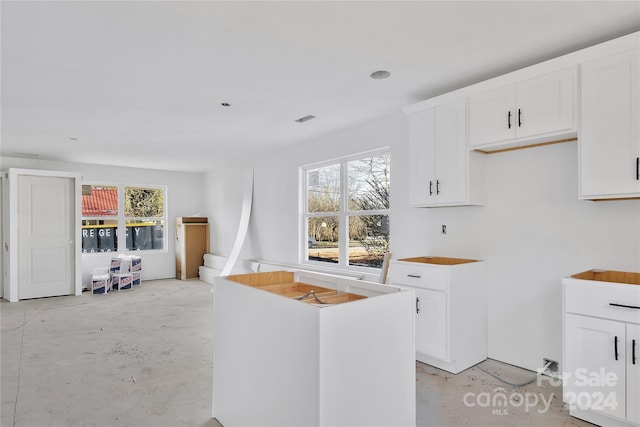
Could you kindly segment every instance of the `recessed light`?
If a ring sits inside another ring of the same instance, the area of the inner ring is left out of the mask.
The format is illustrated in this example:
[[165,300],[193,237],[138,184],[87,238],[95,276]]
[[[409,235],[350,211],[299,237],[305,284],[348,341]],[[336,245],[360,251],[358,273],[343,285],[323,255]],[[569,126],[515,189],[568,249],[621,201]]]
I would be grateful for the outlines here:
[[308,115],[306,116],[305,116],[295,120],[296,122],[301,123],[311,120],[316,118],[316,116],[312,115]]
[[230,107],[231,105],[230,103],[224,102],[220,104],[222,105],[220,106],[226,107]]
[[390,76],[390,72],[385,70],[379,70],[372,73],[371,73],[370,77],[373,79],[385,79],[389,77]]

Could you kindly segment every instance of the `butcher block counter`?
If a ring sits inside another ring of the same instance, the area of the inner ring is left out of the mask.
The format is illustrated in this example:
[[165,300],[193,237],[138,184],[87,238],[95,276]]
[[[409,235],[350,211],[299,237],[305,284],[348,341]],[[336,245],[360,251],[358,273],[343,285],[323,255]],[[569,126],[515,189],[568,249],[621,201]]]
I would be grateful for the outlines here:
[[413,312],[414,291],[332,275],[297,270],[248,274],[216,278],[214,282],[214,309],[213,416],[226,427],[243,425],[302,426],[415,426],[415,324]]

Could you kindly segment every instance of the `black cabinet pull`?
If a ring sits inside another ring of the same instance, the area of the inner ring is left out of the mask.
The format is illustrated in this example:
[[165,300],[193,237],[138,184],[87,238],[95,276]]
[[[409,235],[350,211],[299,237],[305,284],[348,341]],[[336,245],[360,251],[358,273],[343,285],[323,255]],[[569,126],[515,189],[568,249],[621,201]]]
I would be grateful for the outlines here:
[[632,364],[635,365],[636,363],[636,341],[634,338],[632,341]]
[[518,109],[518,127],[521,127],[522,123],[521,122],[521,109]]
[[416,298],[416,313],[418,314],[420,311],[419,304],[419,300],[420,302],[419,298]]
[[429,184],[429,195],[433,195],[432,186],[433,183],[430,179]]
[[610,306],[626,308],[636,309],[640,309],[640,306],[636,306],[628,305],[613,303],[609,303]]
[[508,111],[508,129],[512,128],[511,127],[511,111]]
[[421,278],[421,276],[419,275],[411,274],[407,274],[408,277],[413,278]]
[[614,351],[615,359],[617,362],[618,358],[618,338],[619,337],[615,336],[614,341]]
[[640,180],[640,157],[637,157],[636,160],[636,180]]
[[437,184],[436,187],[436,194],[438,195],[440,193],[439,186],[440,182],[439,184],[439,180],[437,180],[436,183]]

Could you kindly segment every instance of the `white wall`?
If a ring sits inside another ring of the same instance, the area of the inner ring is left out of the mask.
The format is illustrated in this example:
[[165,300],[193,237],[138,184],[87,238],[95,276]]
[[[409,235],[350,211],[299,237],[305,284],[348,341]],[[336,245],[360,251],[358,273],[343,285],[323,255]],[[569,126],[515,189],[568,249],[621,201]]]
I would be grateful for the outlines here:
[[[118,183],[148,185],[162,185],[167,187],[167,224],[165,224],[165,231],[167,238],[167,250],[163,251],[145,252],[136,253],[142,257],[142,280],[148,280],[175,277],[175,218],[179,216],[186,216],[198,213],[204,214],[205,209],[204,194],[204,174],[194,173],[184,173],[109,166],[48,161],[3,157],[0,163],[0,170],[5,171],[10,168],[19,168],[81,172],[84,181],[103,183]],[[103,254],[82,254],[82,264],[83,284],[88,284],[90,271],[97,266],[108,266],[113,253]]]
[[[212,251],[225,254],[231,251],[239,220],[242,197],[242,171],[248,167],[255,167],[255,190],[251,226],[241,257],[263,259],[286,263],[298,263],[298,166],[386,146],[391,146],[391,248],[394,258],[424,255],[435,255],[482,259],[487,260],[489,352],[490,357],[530,369],[541,367],[543,357],[561,361],[561,278],[591,268],[599,268],[640,271],[640,201],[587,202],[578,200],[577,144],[573,142],[488,155],[486,180],[487,198],[485,207],[409,208],[409,185],[408,120],[401,112],[387,117],[254,159],[246,158],[210,172],[207,176],[207,213],[212,224]],[[447,225],[447,235],[440,234],[441,224]]]

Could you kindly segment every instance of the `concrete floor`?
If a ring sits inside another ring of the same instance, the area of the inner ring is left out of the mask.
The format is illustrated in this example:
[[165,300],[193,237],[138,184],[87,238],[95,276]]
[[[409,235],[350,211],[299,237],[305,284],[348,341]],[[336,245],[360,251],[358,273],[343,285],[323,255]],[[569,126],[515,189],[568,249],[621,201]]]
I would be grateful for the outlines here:
[[[84,294],[78,297],[59,297],[0,304],[1,316],[1,426],[140,426],[220,426],[210,417],[212,365],[212,312],[211,285],[198,281],[157,280],[145,282],[136,290],[100,295]],[[476,367],[455,376],[420,363],[416,363],[417,426],[570,426],[591,425],[569,416],[561,403],[561,389],[546,381],[521,388],[507,386]],[[489,360],[480,366],[511,382],[520,382],[533,376],[531,372]],[[490,403],[502,393],[509,401],[504,405]]]

